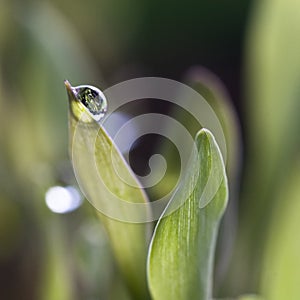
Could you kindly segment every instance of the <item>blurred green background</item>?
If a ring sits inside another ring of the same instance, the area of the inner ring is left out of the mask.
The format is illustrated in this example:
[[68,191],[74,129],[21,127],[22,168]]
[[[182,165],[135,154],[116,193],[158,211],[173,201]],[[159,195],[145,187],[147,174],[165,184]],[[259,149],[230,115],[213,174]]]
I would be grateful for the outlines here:
[[[56,214],[48,208],[45,202],[46,192],[53,186],[76,186],[68,153],[67,98],[63,83],[66,78],[74,85],[91,84],[103,89],[127,79],[143,76],[159,76],[188,82],[212,102],[224,124],[231,156],[228,168],[231,190],[230,206],[222,227],[217,256],[215,297],[235,297],[242,293],[260,293],[268,299],[300,299],[300,288],[297,282],[300,277],[299,207],[300,195],[299,117],[300,107],[300,5],[298,0],[228,1],[133,1],[87,0],[81,3],[67,0],[48,1],[1,0],[0,6],[0,299],[89,299],[127,299],[126,291],[112,257],[105,232],[95,217],[94,208],[85,200],[78,209],[66,214]],[[147,158],[150,145],[156,145],[151,139],[135,148],[137,169]],[[207,70],[212,71],[218,79],[211,80],[212,74]],[[158,110],[164,111],[169,109],[162,106]]]

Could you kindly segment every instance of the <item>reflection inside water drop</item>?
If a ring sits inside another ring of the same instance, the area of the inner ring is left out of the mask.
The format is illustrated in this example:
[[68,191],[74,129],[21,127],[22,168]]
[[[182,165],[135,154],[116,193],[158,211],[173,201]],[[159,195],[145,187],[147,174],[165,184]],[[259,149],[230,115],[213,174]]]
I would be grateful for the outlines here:
[[93,118],[94,120],[99,121],[103,118],[107,110],[107,102],[105,97],[103,93],[98,89],[94,87],[86,85],[82,85],[74,88],[74,95],[75,93],[77,99],[85,106],[90,114]]

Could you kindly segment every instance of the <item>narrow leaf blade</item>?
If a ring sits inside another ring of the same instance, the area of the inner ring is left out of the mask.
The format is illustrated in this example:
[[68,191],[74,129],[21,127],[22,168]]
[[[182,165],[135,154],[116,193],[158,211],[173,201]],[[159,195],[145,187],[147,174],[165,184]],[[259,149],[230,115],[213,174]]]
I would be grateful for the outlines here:
[[278,199],[272,210],[270,226],[263,255],[263,261],[260,282],[260,293],[267,299],[277,300],[286,299],[300,299],[299,271],[300,267],[300,242],[299,237],[300,215],[300,161],[298,156],[294,161],[294,165],[290,167],[289,171],[285,173],[286,178],[283,181],[277,195]]
[[[146,265],[148,224],[140,223],[148,217],[139,214],[145,210],[139,210],[131,209],[130,203],[147,204],[147,198],[128,165],[105,130],[90,116],[78,100],[72,90],[72,88],[67,81],[66,85],[70,103],[69,126],[70,144],[70,148],[74,170],[77,180],[81,189],[87,198],[98,210],[98,214],[108,234],[110,242],[121,272],[122,273],[134,299],[147,299],[146,276]],[[130,219],[139,220],[140,224],[130,223]],[[118,168],[118,173],[114,169]],[[118,175],[122,174],[122,178]],[[113,214],[117,213],[117,217]]]
[[[228,196],[227,180],[222,156],[213,136],[207,129],[201,129],[196,137],[196,144],[198,153],[193,155],[191,162],[190,172],[179,189],[174,196],[157,225],[148,254],[148,281],[152,297],[156,300],[162,299],[166,300],[171,299],[202,299],[212,299],[212,279],[213,259],[218,228],[220,220],[226,207]],[[207,189],[208,182],[216,186],[216,192],[203,208],[203,195]],[[188,199],[179,199],[183,195],[189,195]],[[177,210],[173,211],[174,207],[178,206],[177,201],[181,204]],[[194,162],[198,161],[199,167]],[[215,178],[215,183],[211,181]]]

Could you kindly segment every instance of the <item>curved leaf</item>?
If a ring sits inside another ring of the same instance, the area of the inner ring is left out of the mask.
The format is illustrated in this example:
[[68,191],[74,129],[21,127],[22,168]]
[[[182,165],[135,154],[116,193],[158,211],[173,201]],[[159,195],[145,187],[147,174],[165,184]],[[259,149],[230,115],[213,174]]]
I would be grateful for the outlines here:
[[[147,240],[148,226],[144,223],[136,224],[130,223],[130,218],[141,221],[146,219],[144,215],[138,215],[141,211],[128,208],[125,204],[136,203],[146,204],[147,200],[146,196],[127,164],[109,136],[107,134],[103,127],[98,124],[88,113],[84,106],[76,97],[71,86],[66,83],[70,104],[69,124],[70,138],[70,148],[74,170],[78,182],[81,189],[89,201],[99,210],[98,214],[105,227],[109,237],[110,242],[121,271],[132,294],[135,299],[147,299],[146,276],[145,264],[146,266]],[[113,218],[116,213],[119,220]],[[119,174],[115,172],[115,167],[117,167]],[[122,200],[116,203],[116,198]],[[129,220],[125,223],[121,220]],[[122,179],[118,176],[122,174]]]
[[[196,144],[198,153],[191,158],[190,172],[186,177],[181,186],[175,194],[158,223],[150,247],[148,257],[148,281],[151,294],[155,300],[164,299],[164,300],[207,299],[212,299],[212,281],[213,259],[219,223],[226,207],[228,196],[227,180],[222,156],[213,136],[207,129],[201,129],[196,137]],[[216,192],[207,205],[202,208],[203,195],[210,178],[215,179]],[[174,205],[178,205],[179,200],[181,205],[178,209],[172,212]],[[187,193],[188,198],[180,198]],[[199,166],[195,165],[198,160]],[[211,174],[216,175],[211,178]],[[221,173],[221,178],[217,175]]]

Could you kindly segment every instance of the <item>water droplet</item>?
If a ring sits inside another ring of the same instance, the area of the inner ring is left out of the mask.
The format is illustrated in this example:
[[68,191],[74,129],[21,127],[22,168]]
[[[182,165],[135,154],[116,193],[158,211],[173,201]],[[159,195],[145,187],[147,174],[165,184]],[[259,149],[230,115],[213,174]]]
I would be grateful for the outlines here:
[[74,88],[77,99],[86,107],[92,116],[96,121],[99,121],[105,114],[107,110],[107,102],[105,97],[103,93],[98,89],[94,87],[90,86],[86,86],[82,85],[84,86],[79,86]]
[[93,86],[87,85],[81,85],[76,87],[72,87],[68,81],[64,81],[67,88],[70,97],[70,92],[72,98],[77,100],[82,103],[91,117],[97,122],[101,120],[104,116],[107,111],[107,101],[103,93],[97,88]]

